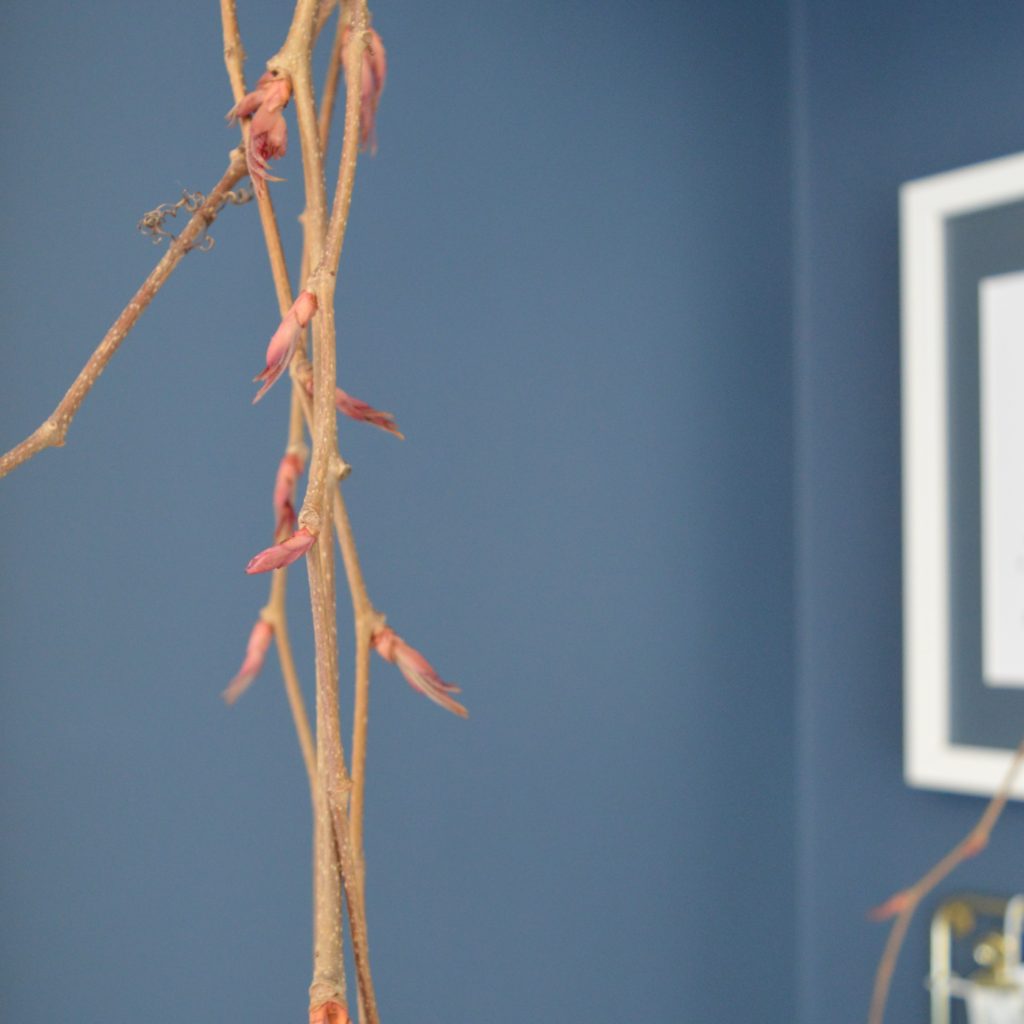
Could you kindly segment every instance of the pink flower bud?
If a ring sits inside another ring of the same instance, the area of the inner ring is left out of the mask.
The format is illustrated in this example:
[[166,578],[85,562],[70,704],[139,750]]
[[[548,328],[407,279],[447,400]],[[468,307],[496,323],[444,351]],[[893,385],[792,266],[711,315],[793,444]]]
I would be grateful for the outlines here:
[[[338,411],[355,420],[365,422],[384,430],[403,440],[405,435],[398,429],[394,414],[375,409],[367,403],[350,395],[339,387],[335,391],[335,404]],[[312,397],[313,391],[313,383],[312,376],[307,376],[303,383],[308,394]]]
[[411,686],[434,702],[461,717],[468,717],[468,711],[449,695],[460,692],[459,687],[440,678],[436,671],[420,653],[408,645],[389,627],[383,627],[374,633],[372,640],[373,647],[381,657],[397,666]]
[[394,414],[377,410],[366,403],[349,395],[340,388],[336,388],[335,403],[338,411],[353,419],[365,422],[384,430],[403,440],[404,436],[398,428],[396,423]]
[[303,470],[302,458],[290,451],[281,460],[276,477],[273,494],[273,505],[275,516],[275,524],[274,537],[276,542],[280,542],[293,533],[296,525],[296,515],[294,503],[297,482]]
[[253,627],[248,641],[244,660],[239,671],[223,692],[222,696],[226,703],[233,704],[249,686],[262,669],[273,635],[272,625],[261,618]]
[[265,369],[254,378],[254,382],[259,381],[264,382],[252,401],[255,405],[286,370],[296,349],[303,329],[307,327],[318,307],[316,296],[312,292],[303,291],[299,295],[271,338],[267,348]]
[[[369,149],[374,155],[377,148],[375,126],[375,117],[385,83],[387,71],[386,51],[378,33],[372,27],[368,32],[367,46],[363,53],[360,78],[360,145],[363,150]],[[343,33],[342,44],[342,61],[344,66],[348,56],[348,45],[352,29],[346,28]]]
[[233,121],[248,117],[252,117],[246,154],[248,170],[255,190],[261,196],[265,190],[265,180],[282,180],[269,175],[269,161],[285,155],[287,146],[287,127],[282,111],[289,101],[291,93],[291,84],[288,79],[274,72],[266,72],[258,81],[256,89],[246,95],[227,113],[228,120]]
[[249,575],[281,568],[291,564],[307,553],[316,541],[316,535],[303,527],[286,540],[262,551],[251,559],[245,570]]

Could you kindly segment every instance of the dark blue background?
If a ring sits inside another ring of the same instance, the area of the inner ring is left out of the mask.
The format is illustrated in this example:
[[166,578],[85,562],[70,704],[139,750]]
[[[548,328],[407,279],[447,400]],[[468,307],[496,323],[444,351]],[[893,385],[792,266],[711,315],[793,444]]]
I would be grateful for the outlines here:
[[[340,382],[354,394],[397,413],[408,442],[343,422],[349,501],[373,596],[398,630],[462,685],[472,718],[462,723],[415,695],[389,666],[374,669],[367,835],[372,949],[384,1021],[861,1021],[883,935],[862,913],[944,850],[980,813],[980,800],[906,790],[901,780],[897,185],[906,179],[1020,149],[1023,101],[1020,4],[701,2],[424,5],[398,0],[375,10],[392,66],[379,121],[380,155],[361,164],[339,288]],[[87,400],[63,450],[47,452],[0,484],[3,644],[0,650],[0,1019],[302,1020],[309,974],[309,820],[305,783],[273,656],[254,690],[230,712],[219,701],[267,588],[241,571],[270,535],[269,493],[284,437],[285,390],[250,408],[251,384],[277,316],[254,208],[225,210],[212,254],[190,254]],[[111,2],[99,9],[4,7],[3,91],[0,447],[40,423],[158,254],[133,228],[144,211],[217,180],[234,140],[215,4],[150,7]],[[1024,819],[1013,806],[991,851],[960,874],[959,883],[1019,890]],[[241,4],[251,81],[285,34],[287,3]],[[919,924],[897,976],[892,1021],[924,1017],[925,925]],[[294,254],[301,173],[296,145],[273,192]],[[301,570],[290,586],[302,677],[313,678]]]

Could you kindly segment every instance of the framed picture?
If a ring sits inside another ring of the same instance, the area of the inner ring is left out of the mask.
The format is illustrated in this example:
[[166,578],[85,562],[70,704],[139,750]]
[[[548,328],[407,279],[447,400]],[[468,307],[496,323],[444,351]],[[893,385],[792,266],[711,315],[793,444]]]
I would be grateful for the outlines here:
[[[901,189],[905,734],[905,777],[912,786],[991,795],[1003,780],[1024,731],[1024,153],[907,183]],[[1013,796],[1024,800],[1024,777],[1017,778]]]

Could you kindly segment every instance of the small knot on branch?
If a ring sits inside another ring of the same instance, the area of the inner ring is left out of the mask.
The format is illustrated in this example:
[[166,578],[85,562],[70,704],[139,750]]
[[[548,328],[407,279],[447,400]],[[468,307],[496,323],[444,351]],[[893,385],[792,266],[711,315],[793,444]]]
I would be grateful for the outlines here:
[[[172,242],[177,236],[166,228],[166,224],[169,218],[176,218],[181,209],[194,216],[201,209],[207,198],[201,191],[192,191],[185,189],[182,193],[182,198],[172,204],[165,203],[148,212],[139,220],[137,227],[140,233],[151,236],[153,244],[159,244],[166,239]],[[235,205],[242,205],[252,200],[253,194],[251,190],[244,188],[229,191],[224,194],[223,202]],[[214,238],[205,232],[202,241],[194,247],[205,253],[214,247]]]

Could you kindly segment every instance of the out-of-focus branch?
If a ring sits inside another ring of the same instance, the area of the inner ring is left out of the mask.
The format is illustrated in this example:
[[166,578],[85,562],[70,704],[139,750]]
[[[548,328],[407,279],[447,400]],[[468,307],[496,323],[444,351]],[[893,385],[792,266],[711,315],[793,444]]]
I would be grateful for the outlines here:
[[1017,774],[1024,762],[1024,738],[1013,757],[1002,785],[989,802],[979,820],[972,830],[913,885],[897,893],[869,914],[873,920],[884,920],[895,917],[876,973],[867,1024],[882,1024],[893,974],[900,951],[912,919],[920,902],[962,862],[978,854],[987,846],[992,831],[1005,808]]

